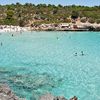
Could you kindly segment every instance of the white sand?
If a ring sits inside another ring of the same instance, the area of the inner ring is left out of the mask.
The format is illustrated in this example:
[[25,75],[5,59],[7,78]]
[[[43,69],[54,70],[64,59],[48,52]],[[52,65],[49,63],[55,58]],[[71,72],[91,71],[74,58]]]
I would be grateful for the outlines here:
[[28,27],[24,27],[14,26],[4,25],[0,25],[0,32],[16,32],[29,31],[31,29]]

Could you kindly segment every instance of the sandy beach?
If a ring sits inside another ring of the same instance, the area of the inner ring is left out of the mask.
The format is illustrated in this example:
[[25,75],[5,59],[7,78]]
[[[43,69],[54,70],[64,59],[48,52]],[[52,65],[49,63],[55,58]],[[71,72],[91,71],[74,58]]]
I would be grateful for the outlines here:
[[31,29],[29,27],[25,27],[15,26],[10,25],[12,26],[6,25],[0,25],[0,33],[3,32],[18,32],[29,31]]
[[32,31],[100,31],[100,24],[94,23],[92,24],[88,22],[84,23],[80,23],[82,22],[78,23],[61,23],[57,24],[53,23],[49,24],[44,24],[36,25],[25,27],[16,26],[10,25],[0,25],[0,33],[3,32],[17,32]]

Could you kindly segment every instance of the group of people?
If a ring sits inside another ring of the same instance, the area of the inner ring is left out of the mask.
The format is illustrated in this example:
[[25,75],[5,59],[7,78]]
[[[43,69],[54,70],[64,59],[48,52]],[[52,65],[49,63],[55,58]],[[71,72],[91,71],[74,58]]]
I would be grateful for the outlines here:
[[[0,42],[0,46],[4,45],[2,44],[4,43]],[[12,34],[11,36],[13,37],[15,35]]]
[[[81,52],[81,56],[84,56],[84,52],[82,50]],[[75,55],[76,56],[79,54],[76,52]]]

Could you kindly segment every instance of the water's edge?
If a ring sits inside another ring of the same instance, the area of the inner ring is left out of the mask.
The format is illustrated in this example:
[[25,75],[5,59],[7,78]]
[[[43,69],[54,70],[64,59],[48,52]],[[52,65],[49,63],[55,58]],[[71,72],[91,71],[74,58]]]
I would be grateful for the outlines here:
[[[10,88],[7,84],[1,84],[0,87],[0,100],[26,100],[25,98],[20,98],[14,94]],[[53,96],[52,94],[48,93],[39,97],[39,100],[67,100],[69,99],[64,98],[66,97],[60,96]],[[78,100],[78,99],[75,95],[74,97],[69,100],[77,100]],[[32,100],[37,100],[34,98],[32,98]],[[10,98],[11,99],[9,99],[9,98]]]

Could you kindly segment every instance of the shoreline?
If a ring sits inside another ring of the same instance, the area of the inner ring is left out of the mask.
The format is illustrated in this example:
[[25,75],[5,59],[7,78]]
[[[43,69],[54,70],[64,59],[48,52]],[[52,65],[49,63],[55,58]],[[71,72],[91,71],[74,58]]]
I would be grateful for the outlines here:
[[4,32],[2,33],[7,32],[19,32],[34,31],[76,31],[74,32],[83,31],[91,31],[96,32],[94,31],[99,32],[100,32],[100,24],[96,24],[84,23],[77,24],[69,23],[62,23],[58,24],[43,24],[30,26],[24,27],[9,25],[0,25],[0,33]]
[[61,23],[57,24],[55,23],[47,24],[43,24],[37,25],[33,24],[31,27],[31,30],[40,31],[100,31],[100,24],[94,23],[92,24],[88,22],[84,23],[78,22],[76,23]]
[[[0,84],[0,100],[28,100],[25,98],[21,98],[17,96],[7,84]],[[39,100],[77,100],[79,99],[75,96],[71,97],[73,98],[67,99],[63,96],[55,96],[50,93],[47,93],[38,97]],[[33,99],[37,100],[37,98],[32,97],[32,100],[35,100]]]
[[10,25],[0,25],[0,33],[4,32],[2,33],[7,32],[23,32],[31,30],[30,29],[30,27],[23,27]]

